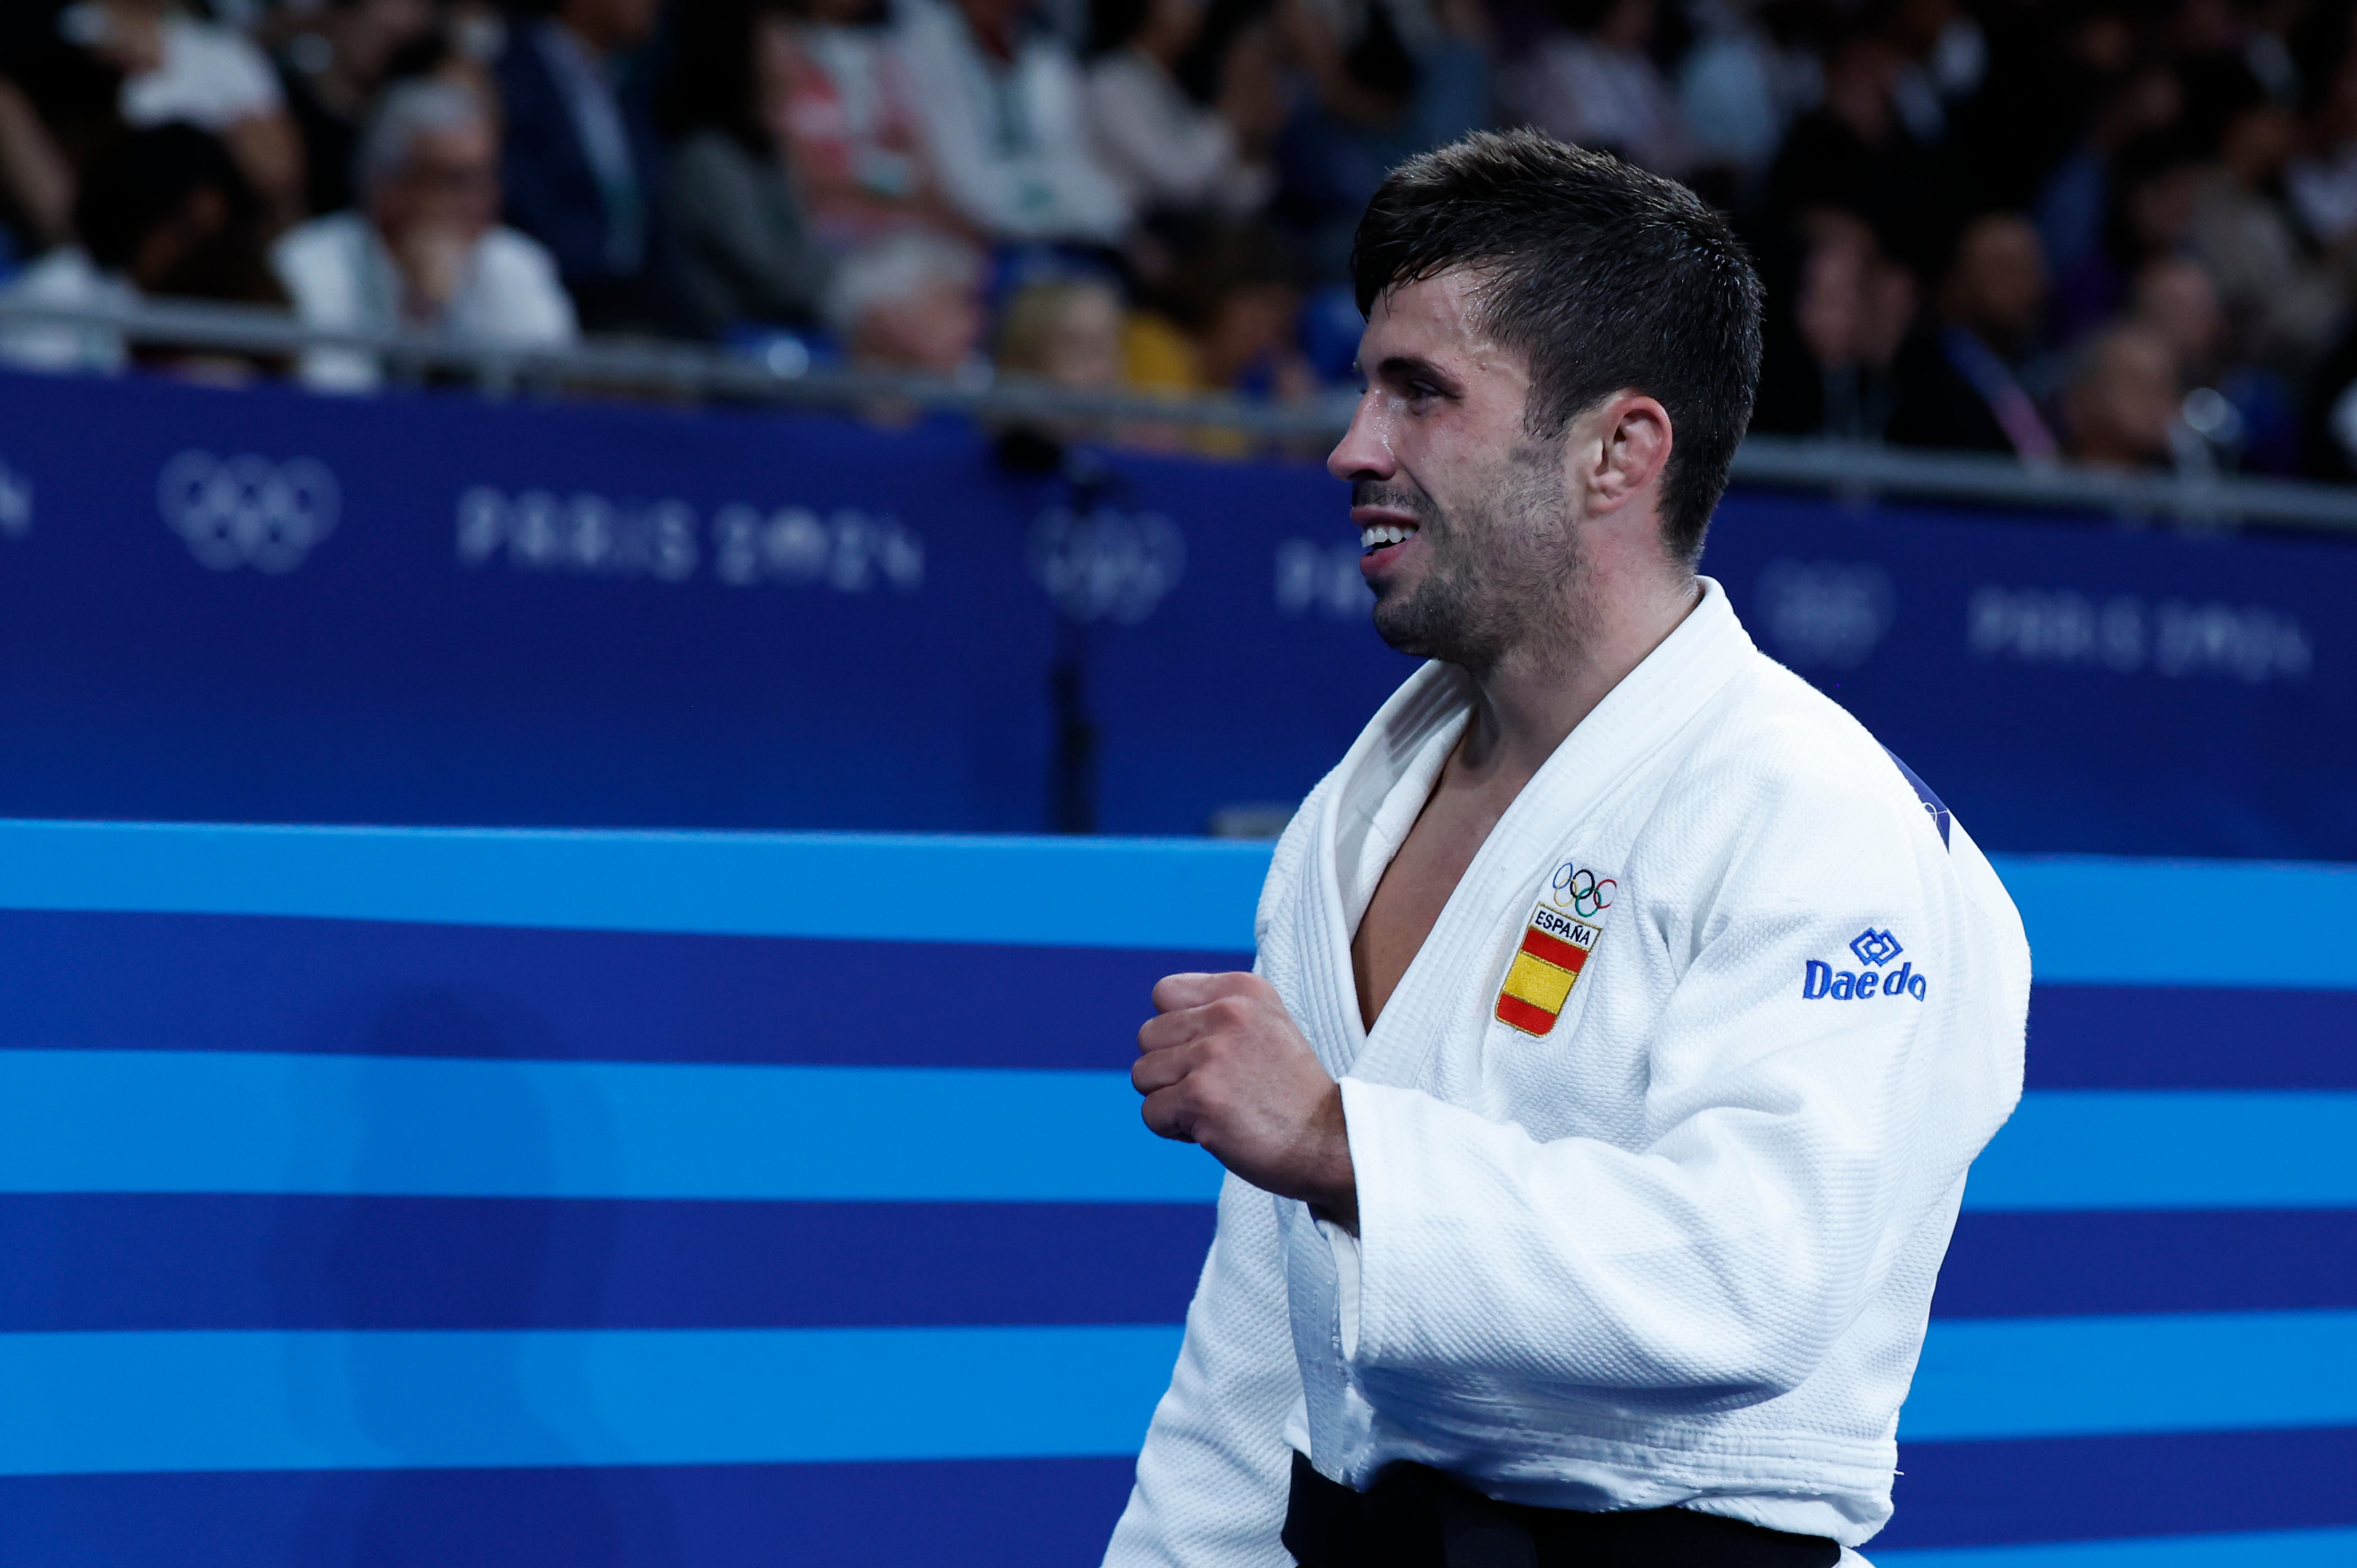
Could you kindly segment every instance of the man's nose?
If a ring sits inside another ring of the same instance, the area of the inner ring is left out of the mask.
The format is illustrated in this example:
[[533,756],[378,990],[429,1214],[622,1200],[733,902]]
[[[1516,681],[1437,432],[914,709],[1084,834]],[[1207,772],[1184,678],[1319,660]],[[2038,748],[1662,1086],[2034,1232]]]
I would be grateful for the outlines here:
[[1362,393],[1356,405],[1349,429],[1329,455],[1327,465],[1330,475],[1347,481],[1367,477],[1389,480],[1397,467],[1391,451],[1384,402],[1379,389],[1371,387]]

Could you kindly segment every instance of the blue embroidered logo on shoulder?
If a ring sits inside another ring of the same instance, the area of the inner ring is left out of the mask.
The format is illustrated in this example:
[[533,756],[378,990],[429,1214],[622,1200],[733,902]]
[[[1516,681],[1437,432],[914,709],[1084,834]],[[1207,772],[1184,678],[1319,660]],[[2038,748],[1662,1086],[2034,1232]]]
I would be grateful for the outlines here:
[[1827,961],[1813,959],[1804,961],[1803,998],[1844,1000],[1907,996],[1921,1002],[1928,989],[1926,976],[1914,972],[1910,961],[1888,972],[1878,972],[1881,967],[1904,950],[1902,943],[1890,930],[1867,928],[1847,945],[1863,967],[1858,972],[1836,971]]
[[1903,951],[1902,945],[1889,930],[1878,930],[1869,927],[1849,943],[1849,948],[1863,964],[1878,967]]

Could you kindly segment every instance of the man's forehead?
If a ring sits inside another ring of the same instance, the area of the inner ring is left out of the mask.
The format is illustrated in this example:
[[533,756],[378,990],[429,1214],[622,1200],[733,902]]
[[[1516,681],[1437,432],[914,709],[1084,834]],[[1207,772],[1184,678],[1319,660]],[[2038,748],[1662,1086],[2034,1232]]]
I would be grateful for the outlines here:
[[1457,268],[1394,286],[1376,298],[1360,347],[1361,372],[1372,372],[1386,360],[1415,360],[1459,373],[1510,367],[1516,374],[1524,371],[1523,356],[1498,343],[1490,330],[1482,295],[1486,278],[1468,269]]

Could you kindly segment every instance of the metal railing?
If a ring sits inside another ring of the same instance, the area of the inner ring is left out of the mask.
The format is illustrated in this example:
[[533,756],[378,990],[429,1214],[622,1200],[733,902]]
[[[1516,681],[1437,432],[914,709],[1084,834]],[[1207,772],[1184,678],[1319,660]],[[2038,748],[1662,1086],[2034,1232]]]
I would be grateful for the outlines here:
[[[792,351],[765,358],[684,343],[608,338],[563,349],[518,349],[425,331],[386,333],[315,328],[275,308],[158,300],[121,310],[60,307],[0,296],[0,327],[53,328],[111,335],[127,344],[292,361],[310,349],[357,351],[374,357],[393,383],[455,379],[492,396],[630,393],[671,401],[707,401],[852,413],[890,408],[955,412],[1000,424],[1036,424],[1116,434],[1122,426],[1223,431],[1276,446],[1307,447],[1335,438],[1346,424],[1354,398],[1346,392],[1285,404],[1229,395],[1186,396],[1089,392],[1013,380],[958,380],[814,365]],[[2357,488],[2222,474],[2127,473],[2058,465],[2034,467],[1995,456],[1921,452],[1858,443],[1755,435],[1738,451],[1733,476],[1741,484],[1811,489],[1861,500],[1888,497],[2084,512],[2197,529],[2255,525],[2357,534]]]

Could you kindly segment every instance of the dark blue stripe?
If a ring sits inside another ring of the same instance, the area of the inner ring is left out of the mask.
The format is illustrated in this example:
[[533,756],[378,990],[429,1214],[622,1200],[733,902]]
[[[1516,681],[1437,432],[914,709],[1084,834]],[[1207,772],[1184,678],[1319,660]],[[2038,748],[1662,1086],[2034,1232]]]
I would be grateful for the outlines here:
[[2140,1212],[1965,1212],[1960,1219],[1932,1301],[1933,1316],[1951,1318],[2357,1308],[2357,1211]]
[[1894,1522],[1867,1549],[1950,1546],[2289,1530],[2357,1524],[2357,1427],[2068,1439],[1901,1444]]
[[[1,1329],[714,1327],[1178,1322],[1212,1228],[1209,1207],[1170,1204],[833,1204],[167,1195],[0,1195]],[[1940,1318],[2357,1308],[2357,1212],[1967,1213],[1960,1219],[1932,1306]]]
[[531,929],[259,917],[0,911],[0,1047],[273,1051],[508,1058],[1127,1069],[1153,983],[1173,970],[1247,967],[1250,955],[1189,951]]
[[2357,1089],[2357,991],[2282,990],[2040,983],[2032,988],[2026,1078],[2031,1089],[2088,1088]]
[[[601,1469],[95,1476],[0,1478],[0,1506],[15,1568],[245,1568],[266,1562],[479,1568],[766,1568],[783,1561],[885,1568],[921,1560],[987,1568],[1091,1568],[1130,1487],[1130,1462],[1106,1459]],[[1904,1445],[1896,1518],[1869,1551],[2330,1527],[2357,1523],[2357,1430]]]
[[[188,1048],[544,1058],[1077,1068],[1125,1066],[1153,981],[1176,969],[1243,967],[1248,954],[530,929],[251,917],[0,911],[0,1047],[129,1049]],[[2040,984],[2033,992],[2028,1069],[2029,1088],[2357,1088],[2357,992]]]
[[911,1563],[957,1564],[959,1568],[1095,1568],[1131,1487],[1132,1461],[1103,1458],[842,1465],[0,1477],[0,1510],[10,1568],[254,1568],[257,1563],[297,1563],[328,1568],[775,1568],[783,1563],[827,1564],[827,1568],[905,1568]]
[[764,1203],[131,1195],[4,1195],[0,1211],[0,1331],[290,1328],[645,1328],[1162,1324],[1182,1320],[1212,1232],[1213,1209],[1200,1205]]

